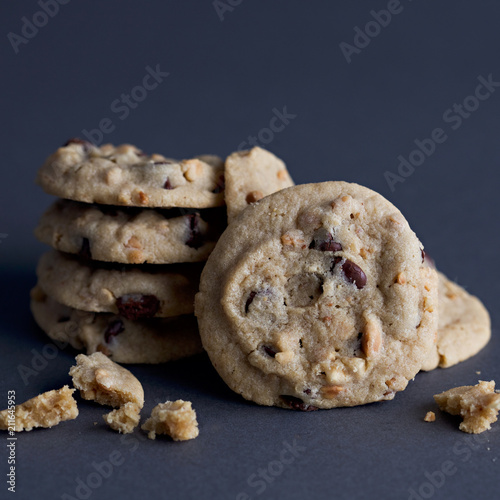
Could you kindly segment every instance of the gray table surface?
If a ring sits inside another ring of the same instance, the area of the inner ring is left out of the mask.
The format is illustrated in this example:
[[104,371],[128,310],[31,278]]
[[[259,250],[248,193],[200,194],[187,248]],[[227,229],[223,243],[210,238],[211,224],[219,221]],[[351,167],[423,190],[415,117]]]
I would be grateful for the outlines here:
[[[28,292],[35,281],[34,267],[44,247],[31,234],[41,213],[52,199],[33,183],[37,168],[51,151],[71,137],[88,133],[103,141],[135,143],[145,150],[182,158],[207,152],[225,155],[253,139],[285,160],[297,183],[337,180],[355,181],[379,191],[401,209],[442,271],[482,299],[492,315],[493,338],[479,355],[457,366],[418,375],[394,401],[308,414],[252,405],[231,392],[220,379],[205,355],[167,365],[130,367],[146,388],[145,414],[159,401],[181,398],[191,400],[199,415],[200,437],[190,442],[150,441],[139,431],[125,438],[107,429],[101,417],[104,408],[79,399],[80,417],[50,430],[38,430],[18,436],[16,444],[16,498],[216,498],[220,499],[269,498],[498,498],[500,483],[500,423],[476,438],[458,431],[459,419],[438,412],[434,424],[422,421],[427,410],[436,410],[432,395],[449,387],[500,378],[499,294],[499,173],[500,90],[498,2],[406,0],[316,2],[247,0],[183,1],[34,2],[2,2],[0,20],[2,73],[0,103],[2,157],[0,191],[0,332],[0,407],[7,407],[7,391],[15,390],[18,402],[70,382],[67,374],[76,353],[70,349],[54,351],[30,316]],[[391,189],[384,173],[398,174],[399,156],[419,164]],[[2,435],[0,498],[11,498],[5,479],[8,468],[6,435]],[[152,70],[160,71],[156,88],[141,89],[144,78]],[[428,155],[418,155],[416,141],[431,138],[434,130],[435,143],[424,142]],[[479,89],[480,100],[473,97],[482,80],[493,82]],[[27,366],[33,370],[27,380],[20,374]],[[287,115],[280,126],[272,116]],[[42,5],[51,13],[43,16]]]

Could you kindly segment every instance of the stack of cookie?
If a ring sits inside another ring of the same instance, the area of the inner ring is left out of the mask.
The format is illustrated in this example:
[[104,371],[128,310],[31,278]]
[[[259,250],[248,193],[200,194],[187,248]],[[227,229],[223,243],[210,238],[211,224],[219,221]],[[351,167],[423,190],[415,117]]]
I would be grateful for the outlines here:
[[[202,267],[227,224],[226,201],[230,218],[235,216],[245,206],[272,192],[294,184],[283,163],[273,155],[259,148],[230,155],[225,164],[220,158],[208,155],[178,162],[159,155],[147,155],[132,145],[98,147],[79,139],[72,139],[48,158],[39,171],[37,182],[50,194],[60,197],[42,217],[35,233],[39,240],[54,248],[40,258],[37,270],[38,283],[32,292],[31,308],[37,323],[53,339],[65,342],[90,354],[99,350],[120,363],[159,363],[192,355],[202,350],[194,313],[194,297],[197,291]],[[224,191],[224,173],[227,187]]]
[[63,198],[55,202],[42,217],[35,233],[39,240],[55,248],[40,258],[37,270],[38,283],[32,294],[32,310],[36,320],[51,338],[66,342],[89,353],[101,351],[116,361],[127,363],[156,363],[183,357],[202,351],[193,310],[193,303],[203,262],[208,256],[224,228],[226,219],[222,186],[223,162],[212,155],[179,162],[157,155],[147,155],[132,145],[98,147],[75,138],[52,154],[40,169],[37,180],[46,192]]

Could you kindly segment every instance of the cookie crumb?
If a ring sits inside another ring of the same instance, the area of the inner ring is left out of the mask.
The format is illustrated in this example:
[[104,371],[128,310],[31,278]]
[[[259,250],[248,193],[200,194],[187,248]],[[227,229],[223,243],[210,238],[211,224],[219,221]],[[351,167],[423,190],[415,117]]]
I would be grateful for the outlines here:
[[[75,389],[71,389],[66,385],[60,389],[48,391],[37,396],[15,407],[15,432],[30,431],[35,427],[50,428],[64,421],[75,419],[79,413],[76,402],[72,395]],[[9,420],[9,410],[0,411],[0,430],[7,430],[13,425]]]
[[481,371],[476,371],[477,376],[478,375],[481,375]]
[[141,427],[143,431],[148,431],[148,438],[154,440],[157,434],[165,434],[170,436],[175,441],[182,441],[196,438],[199,434],[198,424],[196,418],[196,413],[189,401],[178,400],[173,402],[169,401],[159,404],[153,408],[151,415]]
[[424,419],[424,421],[428,422],[432,422],[435,421],[436,417],[434,412],[432,411],[428,411],[425,416]]
[[103,405],[108,405],[114,407],[119,407],[130,402],[142,409],[144,402],[144,392],[142,386],[132,373],[111,360],[101,352],[96,352],[89,356],[82,354],[76,356],[77,365],[71,367],[69,373],[72,377],[74,386],[80,390],[81,397],[88,400],[93,400]]
[[125,404],[118,409],[116,409],[107,414],[103,415],[104,421],[114,430],[124,434],[132,433],[133,431],[138,425],[140,421],[140,410],[139,406],[130,402]]
[[459,427],[464,432],[478,434],[490,429],[492,424],[497,420],[497,416],[500,409],[500,394],[495,392],[495,381],[479,381],[478,385],[457,387],[433,396],[440,409],[453,415],[460,415],[464,418]]

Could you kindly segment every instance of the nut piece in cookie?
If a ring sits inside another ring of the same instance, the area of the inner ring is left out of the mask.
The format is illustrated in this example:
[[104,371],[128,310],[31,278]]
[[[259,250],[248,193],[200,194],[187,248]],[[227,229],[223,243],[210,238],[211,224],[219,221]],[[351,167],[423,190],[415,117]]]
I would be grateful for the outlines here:
[[478,434],[490,429],[492,424],[497,420],[497,416],[500,409],[500,394],[495,392],[495,381],[479,381],[478,385],[457,387],[433,396],[440,408],[442,410],[453,415],[461,415],[463,420],[458,428],[464,432]]
[[144,392],[141,384],[133,375],[130,371],[122,367],[100,352],[96,352],[89,356],[82,354],[76,356],[77,365],[72,367],[69,373],[72,377],[74,386],[80,390],[80,394],[84,399],[93,400],[103,405],[108,405],[114,407],[120,407],[128,402],[133,403],[141,409],[144,403]]
[[128,402],[119,408],[114,410],[107,414],[103,415],[104,421],[114,430],[124,434],[132,433],[135,428],[137,427],[140,421],[140,407],[134,403]]
[[141,427],[143,431],[148,431],[148,437],[154,440],[157,434],[164,434],[168,435],[175,441],[182,441],[196,438],[199,433],[198,424],[196,418],[196,413],[189,401],[178,400],[173,402],[169,401],[159,404],[153,408],[151,415]]
[[[76,402],[72,395],[75,389],[71,389],[66,385],[60,389],[48,391],[37,396],[15,407],[15,432],[30,431],[35,427],[50,428],[64,421],[75,419],[79,414]],[[0,411],[0,430],[6,430],[13,425],[9,418],[9,410]]]

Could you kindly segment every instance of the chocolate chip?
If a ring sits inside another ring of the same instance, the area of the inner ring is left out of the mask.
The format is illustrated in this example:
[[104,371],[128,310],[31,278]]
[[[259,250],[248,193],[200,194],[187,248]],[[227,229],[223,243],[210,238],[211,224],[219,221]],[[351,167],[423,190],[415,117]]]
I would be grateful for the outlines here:
[[249,307],[257,294],[257,292],[253,291],[252,291],[249,296],[246,302],[245,307],[245,313],[248,313]]
[[189,228],[189,236],[186,242],[186,245],[192,248],[196,249],[200,248],[203,244],[203,236],[200,231],[199,226],[199,215],[199,213],[191,214],[187,215],[187,217]]
[[216,184],[216,186],[212,192],[216,194],[224,191],[225,187],[225,179],[224,174],[221,174]]
[[92,145],[89,141],[83,140],[79,138],[71,138],[63,144],[63,147],[65,147],[71,144],[78,144],[82,145],[87,148]]
[[311,249],[315,249],[319,251],[328,251],[335,252],[342,251],[343,248],[341,244],[333,240],[333,235],[322,228],[315,233],[309,247]]
[[424,263],[426,254],[424,250],[425,249],[421,249],[422,263]]
[[170,182],[169,178],[167,178],[164,184],[164,189],[170,190],[173,189],[173,188]]
[[305,411],[314,411],[318,409],[317,407],[304,403],[301,399],[293,396],[284,395],[280,395],[280,399],[288,406],[292,409],[296,410]]
[[70,318],[69,316],[63,316],[59,318],[57,322],[60,323],[67,322],[71,319]]
[[83,150],[83,152],[87,155],[92,149],[94,147],[92,143],[88,142],[88,141],[77,138],[72,138],[67,141],[63,146],[64,147],[68,146],[72,144],[78,144],[82,146]]
[[330,269],[330,273],[332,273],[333,274],[335,266],[340,262],[342,261],[342,258],[337,256],[333,258],[332,263]]
[[362,289],[367,283],[367,278],[365,274],[361,268],[350,260],[346,260],[342,266],[342,269],[347,280],[355,284],[358,289]]
[[275,358],[277,352],[272,348],[268,346],[263,345],[262,347],[266,354],[273,358]]
[[150,318],[155,316],[159,309],[160,303],[157,297],[153,295],[133,294],[129,294],[118,298],[116,302],[120,315],[130,320],[136,320],[142,318]]
[[104,334],[104,339],[106,343],[109,343],[112,338],[119,334],[123,332],[125,328],[123,322],[120,320],[117,320],[110,322]]
[[312,390],[308,388],[303,391],[306,395],[310,395],[312,391],[310,391]]
[[163,165],[172,164],[172,162],[170,161],[164,160],[160,160],[162,161],[155,161],[154,160],[153,165]]
[[90,247],[89,239],[83,237],[82,244],[79,254],[80,258],[86,261],[88,260],[92,260],[92,257]]
[[429,256],[430,255],[423,250],[422,251],[422,255],[423,261],[422,259],[423,264],[425,262],[427,266],[435,269],[436,267],[434,260]]

